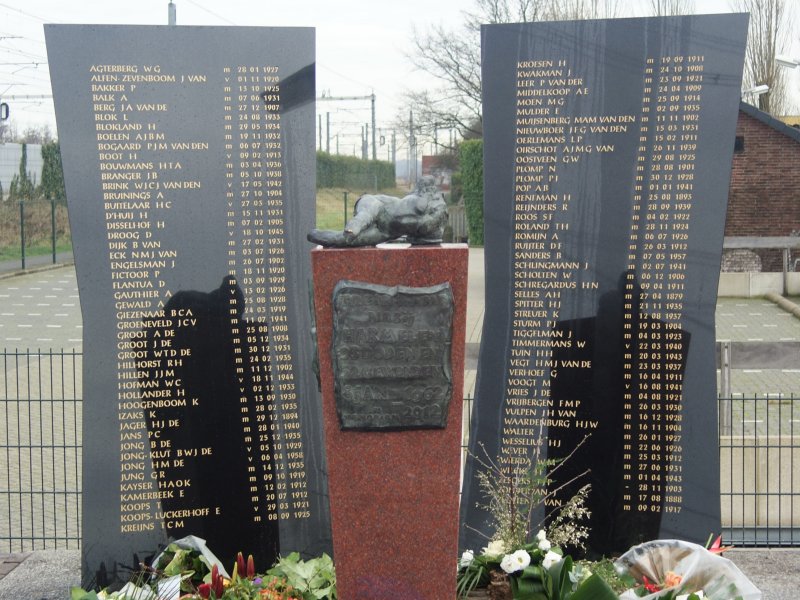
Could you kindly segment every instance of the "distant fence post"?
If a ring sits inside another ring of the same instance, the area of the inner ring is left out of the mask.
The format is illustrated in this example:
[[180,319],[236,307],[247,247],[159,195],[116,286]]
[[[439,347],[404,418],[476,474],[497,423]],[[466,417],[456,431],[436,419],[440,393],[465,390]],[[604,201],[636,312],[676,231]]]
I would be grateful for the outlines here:
[[729,436],[732,429],[731,368],[731,342],[728,340],[718,342],[720,357],[720,434]]
[[782,296],[788,296],[789,283],[790,255],[791,249],[787,247],[783,249],[783,254],[782,258],[783,266],[783,289]]
[[448,218],[449,224],[452,229],[452,242],[462,242],[468,240],[468,231],[465,207],[462,205],[450,205],[448,208]]

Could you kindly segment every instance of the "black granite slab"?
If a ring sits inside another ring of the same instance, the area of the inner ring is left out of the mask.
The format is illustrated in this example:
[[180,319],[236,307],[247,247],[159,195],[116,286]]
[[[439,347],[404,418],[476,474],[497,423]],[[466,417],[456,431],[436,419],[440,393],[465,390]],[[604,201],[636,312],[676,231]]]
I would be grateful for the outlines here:
[[[552,517],[577,488],[590,482],[590,553],[610,555],[648,538],[675,537],[701,542],[720,527],[719,473],[714,352],[714,312],[747,24],[746,14],[499,25],[483,27],[483,60],[486,307],[469,452],[487,454],[508,470],[528,469],[530,460],[573,456],[554,473],[553,489],[568,483],[534,515],[533,532],[541,518]],[[462,497],[462,547],[478,550],[493,533],[476,478],[480,463],[469,459]]]
[[105,584],[127,578],[126,570],[157,551],[169,539],[196,534],[228,565],[238,550],[256,555],[258,569],[266,569],[279,553],[331,551],[319,398],[312,371],[309,296],[310,267],[305,238],[315,219],[314,100],[314,30],[302,28],[49,25],[45,27],[84,324],[83,579]]

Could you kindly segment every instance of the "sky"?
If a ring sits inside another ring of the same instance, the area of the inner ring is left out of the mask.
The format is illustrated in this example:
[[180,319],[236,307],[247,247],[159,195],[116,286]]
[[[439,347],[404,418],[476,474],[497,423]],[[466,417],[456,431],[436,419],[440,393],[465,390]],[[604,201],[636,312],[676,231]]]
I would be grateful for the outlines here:
[[[472,2],[464,0],[293,0],[248,1],[244,0],[175,0],[178,25],[300,26],[316,28],[317,64],[317,95],[342,96],[376,96],[377,124],[382,133],[388,133],[402,107],[401,97],[404,90],[426,86],[435,87],[436,82],[415,69],[408,57],[414,28],[424,30],[431,24],[444,24],[456,29],[461,21],[461,11],[472,8]],[[0,100],[10,105],[12,122],[20,133],[28,127],[49,126],[55,133],[55,120],[51,98],[19,98],[23,96],[51,96],[43,29],[43,23],[92,23],[162,25],[167,24],[168,0],[24,0],[0,0]],[[318,103],[318,111],[330,111],[333,134],[341,131],[342,153],[348,153],[347,145],[355,145],[360,134],[359,124],[370,121],[370,100]],[[695,14],[730,12],[727,0],[695,0]],[[619,1],[625,16],[647,16],[646,0]],[[800,79],[793,84],[800,92]]]

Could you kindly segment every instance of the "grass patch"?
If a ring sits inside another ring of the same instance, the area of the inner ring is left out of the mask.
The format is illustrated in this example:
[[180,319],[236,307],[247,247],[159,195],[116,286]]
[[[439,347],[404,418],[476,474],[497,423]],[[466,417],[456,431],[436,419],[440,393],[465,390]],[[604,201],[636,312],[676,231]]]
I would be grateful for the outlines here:
[[[354,204],[362,194],[375,192],[356,190],[347,190],[343,188],[323,188],[317,190],[316,199],[316,227],[320,229],[343,230],[345,221],[345,206],[344,193],[347,192],[347,217],[352,217]],[[401,197],[408,195],[408,190],[397,188],[382,190],[378,193],[392,196]]]
[[[49,244],[38,244],[31,246],[26,246],[25,253],[26,258],[37,256],[48,255],[52,255],[52,246]],[[10,261],[12,260],[21,261],[20,247],[9,247],[0,247],[0,261]],[[72,247],[71,240],[59,240],[56,245],[56,253],[72,251]]]
[[[26,257],[52,253],[52,237],[55,233],[57,251],[69,251],[72,246],[66,206],[62,201],[55,204],[55,232],[53,230],[52,206],[50,201],[40,200],[24,201],[24,226]],[[21,218],[19,204],[15,202],[0,202],[0,260],[21,260]]]

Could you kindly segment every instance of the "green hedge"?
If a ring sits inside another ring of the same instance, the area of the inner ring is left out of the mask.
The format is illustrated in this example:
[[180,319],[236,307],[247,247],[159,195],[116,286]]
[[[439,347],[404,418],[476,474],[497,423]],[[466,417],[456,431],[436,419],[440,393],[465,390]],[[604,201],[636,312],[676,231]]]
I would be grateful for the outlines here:
[[317,165],[316,182],[317,188],[350,188],[360,190],[371,190],[391,188],[395,188],[395,166],[390,162],[375,160],[364,160],[351,156],[333,155],[323,152],[317,152]]
[[40,195],[47,199],[55,199],[60,200],[66,197],[65,193],[60,147],[58,142],[51,142],[41,145],[41,155],[43,159],[43,163],[40,187]]
[[480,246],[484,245],[483,180],[483,140],[478,139],[465,141],[459,146],[459,152],[460,168],[468,227],[468,235],[470,244],[474,246]]

